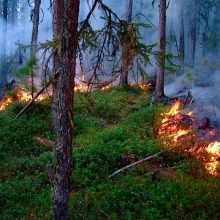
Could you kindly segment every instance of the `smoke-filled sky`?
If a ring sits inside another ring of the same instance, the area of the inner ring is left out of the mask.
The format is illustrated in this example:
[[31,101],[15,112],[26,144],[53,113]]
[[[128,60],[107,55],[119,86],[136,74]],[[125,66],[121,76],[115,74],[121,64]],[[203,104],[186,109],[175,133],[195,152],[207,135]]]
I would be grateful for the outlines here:
[[[27,4],[24,5],[25,9],[21,8],[20,9],[21,5],[18,6],[18,18],[17,23],[13,25],[9,23],[8,25],[7,34],[7,55],[9,56],[13,54],[17,48],[16,43],[19,42],[25,45],[29,45],[31,41],[32,25],[32,23],[30,17],[32,8]],[[52,38],[52,18],[51,11],[46,9],[50,8],[49,7],[49,1],[42,1],[42,5],[41,6],[42,10],[40,14],[40,20],[42,21],[39,26],[39,42],[43,42]],[[1,25],[0,27],[2,31],[2,18],[1,20]],[[0,38],[1,40],[2,38],[2,33],[1,31]]]

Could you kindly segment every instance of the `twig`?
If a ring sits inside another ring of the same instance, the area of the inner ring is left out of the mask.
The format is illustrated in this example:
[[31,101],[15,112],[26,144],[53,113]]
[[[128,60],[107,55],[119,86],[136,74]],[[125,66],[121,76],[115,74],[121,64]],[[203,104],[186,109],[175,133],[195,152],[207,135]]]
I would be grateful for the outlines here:
[[171,151],[177,147],[172,147],[174,148],[170,148],[159,152],[155,154],[148,157],[142,159],[133,163],[118,170],[109,176],[109,178],[112,178],[116,176],[120,173],[125,171],[133,167],[146,161],[156,157],[163,153]]
[[35,96],[32,100],[28,102],[26,106],[19,112],[13,120],[14,121],[24,113],[28,107],[32,105],[37,98],[45,91],[45,88],[46,90],[48,86],[49,88],[49,86],[53,81],[57,77],[60,70],[61,69],[58,69],[54,76],[49,80],[46,84]]

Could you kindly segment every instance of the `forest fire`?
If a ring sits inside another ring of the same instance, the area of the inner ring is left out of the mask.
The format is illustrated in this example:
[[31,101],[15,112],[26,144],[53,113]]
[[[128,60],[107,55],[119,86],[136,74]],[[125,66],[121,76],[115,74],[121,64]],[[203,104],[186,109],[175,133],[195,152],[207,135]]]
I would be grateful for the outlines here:
[[[32,99],[31,93],[22,88],[19,88],[16,92],[16,94],[11,96],[6,96],[1,100],[0,101],[0,111],[4,111],[8,105],[14,102],[14,101],[27,102],[31,101]],[[75,85],[74,91],[77,92],[85,92],[89,91],[89,87],[88,84],[84,83],[79,84]],[[42,94],[34,101],[38,102],[42,101],[48,98],[49,95],[44,93]],[[109,85],[104,85],[98,90],[104,91],[108,90],[112,87]],[[146,90],[148,87],[149,89],[149,84],[137,84],[141,89]]]
[[[28,102],[32,100],[32,98],[31,93],[27,91],[24,89],[21,88],[16,91],[15,95],[13,95],[9,97],[10,96],[5,96],[0,102],[0,111],[4,111],[8,105],[14,102],[15,101],[24,102]],[[38,102],[42,101],[48,98],[48,94],[42,94],[34,101]]]
[[[168,113],[162,114],[163,119],[162,120],[162,124],[159,129],[159,136],[163,139],[166,135],[170,138],[169,142],[173,144],[177,144],[180,139],[182,144],[185,140],[193,139],[191,149],[187,150],[192,154],[197,157],[202,158],[197,154],[204,152],[209,155],[208,158],[204,159],[205,167],[210,174],[216,176],[218,175],[218,168],[220,164],[220,142],[215,141],[211,142],[207,145],[204,146],[198,143],[199,141],[195,130],[195,119],[193,116],[192,118],[193,112],[190,112],[186,114],[183,114],[180,109],[181,109],[181,100],[177,100],[172,106]],[[211,136],[216,136],[217,133],[215,129],[205,131]],[[199,144],[200,151],[193,149],[198,149]],[[163,143],[167,145],[167,140]],[[197,146],[197,148],[194,147]]]
[[181,137],[191,132],[191,127],[188,129],[184,129],[181,125],[182,119],[183,121],[183,116],[180,111],[181,101],[179,100],[175,102],[168,113],[163,114],[164,117],[162,121],[162,124],[159,130],[159,135],[163,135],[164,134],[168,135],[168,137],[170,137],[172,142],[176,143]]

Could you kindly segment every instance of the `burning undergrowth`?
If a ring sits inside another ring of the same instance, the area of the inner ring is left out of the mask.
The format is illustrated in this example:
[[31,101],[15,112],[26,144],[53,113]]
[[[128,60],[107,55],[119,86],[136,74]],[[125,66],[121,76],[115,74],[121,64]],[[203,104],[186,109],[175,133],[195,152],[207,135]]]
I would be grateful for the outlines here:
[[[0,100],[0,111],[4,111],[5,110],[7,106],[16,101],[23,102],[28,102],[32,100],[32,98],[31,93],[22,88],[20,88],[13,91],[13,94],[8,95],[4,96],[2,100]],[[45,94],[42,94],[34,101],[38,102],[42,101],[48,98],[48,94],[44,93]]]
[[161,139],[163,144],[167,147],[175,147],[179,150],[185,154],[189,154],[194,157],[203,161],[205,167],[210,174],[216,176],[220,174],[219,170],[220,164],[220,142],[217,141],[218,139],[217,133],[214,127],[208,118],[198,119],[193,112],[188,112],[181,109],[183,105],[181,98],[174,103],[168,112],[161,113],[162,120],[160,120],[159,125],[158,133]]
[[[19,88],[14,90],[13,89],[13,94],[7,95],[0,99],[0,112],[5,110],[7,106],[16,101],[23,102],[28,102],[32,100],[31,92],[30,92],[23,88]],[[99,85],[96,85],[96,87],[92,87],[90,86],[86,83],[81,83],[75,85],[74,91],[79,93],[95,91],[99,90],[104,91],[105,91],[110,89],[114,87],[108,83],[103,83]],[[135,86],[146,92],[150,90],[152,90],[151,85],[148,83],[142,83],[140,84],[132,84],[132,86]],[[38,102],[42,101],[43,100],[48,99],[49,96],[52,96],[52,92],[50,88],[47,92],[48,93],[43,93],[38,96],[35,101]]]
[[[194,157],[203,161],[206,169],[211,175],[217,176],[220,174],[219,170],[220,164],[220,144],[217,131],[214,126],[208,118],[198,119],[195,113],[191,111],[187,111],[185,107],[185,100],[178,99],[177,101],[173,101],[172,106],[168,111],[162,112],[159,121],[158,135],[162,141],[162,144],[168,147],[178,147],[175,149],[182,152],[185,154],[189,154]],[[14,95],[6,96],[0,101],[0,111],[3,111],[7,106],[15,101],[24,102],[28,102],[32,100],[32,97],[30,93],[23,89],[17,89]],[[38,102],[48,98],[48,94],[42,94],[35,100]],[[76,87],[75,91],[79,92],[83,92],[85,90],[85,86]],[[145,85],[138,85],[138,87],[144,90],[149,90],[149,84]],[[108,90],[110,86],[104,86],[99,90]]]

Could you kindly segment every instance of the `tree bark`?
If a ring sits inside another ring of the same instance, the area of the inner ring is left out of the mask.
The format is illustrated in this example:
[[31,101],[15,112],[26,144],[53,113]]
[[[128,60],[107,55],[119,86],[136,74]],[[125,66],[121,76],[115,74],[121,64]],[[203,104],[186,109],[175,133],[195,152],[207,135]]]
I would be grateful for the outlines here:
[[[128,74],[130,63],[129,56],[129,52],[127,47],[126,36],[124,36],[124,40],[122,48],[122,72],[120,78],[120,85],[125,86],[123,85],[128,85]],[[132,17],[133,0],[127,0],[126,3],[126,19],[127,23],[131,23]],[[129,24],[128,27],[129,29]],[[126,32],[125,33],[126,35]]]
[[166,41],[166,0],[160,0],[159,5],[159,43],[158,62],[157,78],[156,85],[156,94],[159,98],[160,97],[164,95],[164,82],[165,64],[165,59]]
[[[35,0],[34,3],[34,8],[32,14],[32,20],[33,26],[32,31],[31,48],[31,59],[36,59],[37,50],[38,32],[39,26],[39,22],[40,10],[41,0]],[[37,69],[33,66],[31,70],[31,91],[32,99],[34,96],[34,75],[36,70]]]
[[54,0],[54,37],[59,38],[60,42],[59,46],[55,48],[54,61],[54,73],[60,68],[60,72],[59,76],[55,82],[53,82],[53,94],[52,117],[55,135],[56,136],[55,147],[55,158],[56,160],[54,168],[52,170],[53,174],[49,176],[53,176],[52,184],[53,182],[53,213],[54,219],[60,220],[61,219],[68,219],[68,201],[70,186],[71,163],[72,141],[73,124],[72,120],[73,112],[74,83],[76,62],[77,42],[77,33],[79,9],[80,0]]
[[184,23],[184,7],[183,0],[180,0],[180,4],[179,8],[180,12],[180,18],[179,35],[179,57],[180,67],[182,68],[184,67],[185,59],[185,40]]

